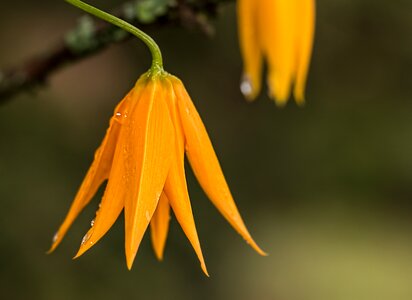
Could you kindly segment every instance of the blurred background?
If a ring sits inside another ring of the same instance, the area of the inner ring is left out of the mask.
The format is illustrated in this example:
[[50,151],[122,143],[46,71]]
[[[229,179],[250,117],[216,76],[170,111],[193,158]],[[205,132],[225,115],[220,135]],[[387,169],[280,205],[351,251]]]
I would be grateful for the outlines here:
[[[188,167],[188,182],[197,228],[211,279],[202,274],[194,253],[176,221],[172,219],[164,260],[161,264],[155,259],[147,233],[131,272],[125,265],[123,220],[122,216],[101,242],[78,260],[71,261],[93,217],[101,196],[101,191],[75,223],[55,253],[46,255],[52,237],[63,219],[104,134],[114,107],[150,64],[149,53],[137,39],[114,46],[95,56],[65,68],[50,78],[49,85],[32,93],[21,94],[0,107],[0,294],[6,299],[172,299],[376,300],[383,299],[408,300],[412,299],[412,105],[412,1],[371,1],[318,0],[316,41],[307,90],[307,106],[299,109],[292,100],[284,109],[277,108],[264,91],[256,102],[246,104],[238,88],[242,65],[238,48],[235,4],[224,5],[216,22],[216,35],[210,39],[196,31],[173,27],[149,32],[160,45],[164,55],[166,69],[183,80],[205,123],[238,206],[254,238],[270,256],[260,258],[233,230],[206,198]],[[73,26],[81,13],[62,1],[33,0],[0,1],[0,68],[12,66],[53,46]],[[96,1],[91,3],[107,9],[118,6],[122,1]]]

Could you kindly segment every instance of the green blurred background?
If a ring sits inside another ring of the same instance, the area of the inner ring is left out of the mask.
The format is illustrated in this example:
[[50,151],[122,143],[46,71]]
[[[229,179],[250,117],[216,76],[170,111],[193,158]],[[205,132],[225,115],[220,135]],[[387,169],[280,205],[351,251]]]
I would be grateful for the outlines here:
[[[122,217],[100,243],[77,261],[71,260],[94,215],[102,192],[78,219],[54,255],[46,255],[52,236],[65,215],[108,125],[108,119],[117,103],[149,65],[149,52],[136,40],[111,47],[98,55],[66,68],[51,78],[49,85],[35,92],[20,95],[0,108],[0,294],[2,299],[222,299],[327,300],[412,300],[412,221],[410,217],[412,192],[412,1],[360,1],[318,0],[315,49],[308,83],[306,108],[298,108],[292,100],[285,109],[279,109],[264,94],[254,103],[245,103],[239,91],[241,63],[237,40],[235,5],[224,6],[216,23],[216,36],[210,40],[198,32],[180,28],[164,28],[150,32],[162,48],[167,70],[183,80],[204,120],[239,208],[253,236],[271,256],[261,257],[251,250],[211,205],[188,169],[188,183],[202,247],[211,278],[206,278],[201,271],[194,253],[174,217],[163,263],[156,262],[147,234],[142,244],[131,272],[125,266],[123,221]],[[33,0],[0,1],[0,67],[11,66],[54,45],[74,24],[80,12],[61,1]],[[106,9],[117,6],[121,1],[96,1],[91,2]]]

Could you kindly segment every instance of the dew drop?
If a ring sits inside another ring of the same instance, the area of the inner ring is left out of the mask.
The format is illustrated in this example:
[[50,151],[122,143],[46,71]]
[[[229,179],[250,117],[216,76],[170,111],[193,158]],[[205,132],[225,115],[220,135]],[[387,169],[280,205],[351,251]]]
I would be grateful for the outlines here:
[[[91,226],[92,227],[93,227],[95,223],[95,219],[93,219],[90,224]],[[96,212],[96,214],[97,214],[97,213]]]
[[246,75],[242,80],[240,85],[240,89],[243,95],[246,97],[250,96],[252,94],[253,88],[250,80]]
[[149,223],[150,221],[150,214],[148,210],[146,210],[146,218]]
[[160,201],[159,200],[161,196],[161,192],[158,192],[156,195],[156,201]]
[[55,233],[52,239],[52,243],[54,243],[58,240],[59,236],[58,233]]
[[125,113],[120,112],[116,112],[115,115],[115,120],[121,124],[123,124],[124,120],[127,118],[127,114]]
[[81,244],[82,245],[90,239],[90,237],[89,233],[86,233],[82,239]]

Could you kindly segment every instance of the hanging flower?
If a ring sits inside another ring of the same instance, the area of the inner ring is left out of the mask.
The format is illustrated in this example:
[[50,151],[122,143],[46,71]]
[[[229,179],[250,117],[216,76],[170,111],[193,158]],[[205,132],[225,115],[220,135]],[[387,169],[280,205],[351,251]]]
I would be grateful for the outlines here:
[[306,80],[312,49],[315,18],[315,0],[238,0],[238,15],[240,46],[244,62],[244,74],[240,89],[248,100],[254,100],[259,94],[261,87],[261,75],[264,58],[268,64],[268,74],[269,96],[275,99],[276,103],[281,106],[285,105],[290,95],[292,87],[295,100],[299,104],[303,104]]
[[127,266],[131,268],[145,231],[150,223],[152,243],[157,257],[162,259],[170,218],[170,207],[195,251],[201,264],[203,271],[207,273],[196,229],[185,179],[184,160],[185,153],[200,184],[209,198],[221,213],[240,235],[260,254],[265,254],[254,242],[244,224],[231,195],[210,140],[200,117],[181,81],[177,78],[162,71],[149,71],[138,80],[135,86],[116,108],[109,127],[101,145],[96,152],[93,162],[77,194],[65,219],[55,236],[50,252],[56,248],[77,216],[90,201],[101,184],[107,179],[107,186],[92,226],[83,239],[76,258],[95,245],[110,228],[124,209],[125,223],[125,247]]

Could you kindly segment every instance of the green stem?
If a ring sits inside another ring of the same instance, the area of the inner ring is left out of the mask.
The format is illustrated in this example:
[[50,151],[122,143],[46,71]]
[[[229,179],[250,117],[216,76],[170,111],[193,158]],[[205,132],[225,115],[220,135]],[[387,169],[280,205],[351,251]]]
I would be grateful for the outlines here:
[[148,35],[139,29],[130,24],[123,20],[101,10],[79,0],[64,0],[67,2],[87,12],[114,25],[119,27],[135,36],[141,40],[146,44],[150,51],[152,55],[152,64],[151,69],[163,70],[163,64],[162,55],[159,47],[153,39]]

